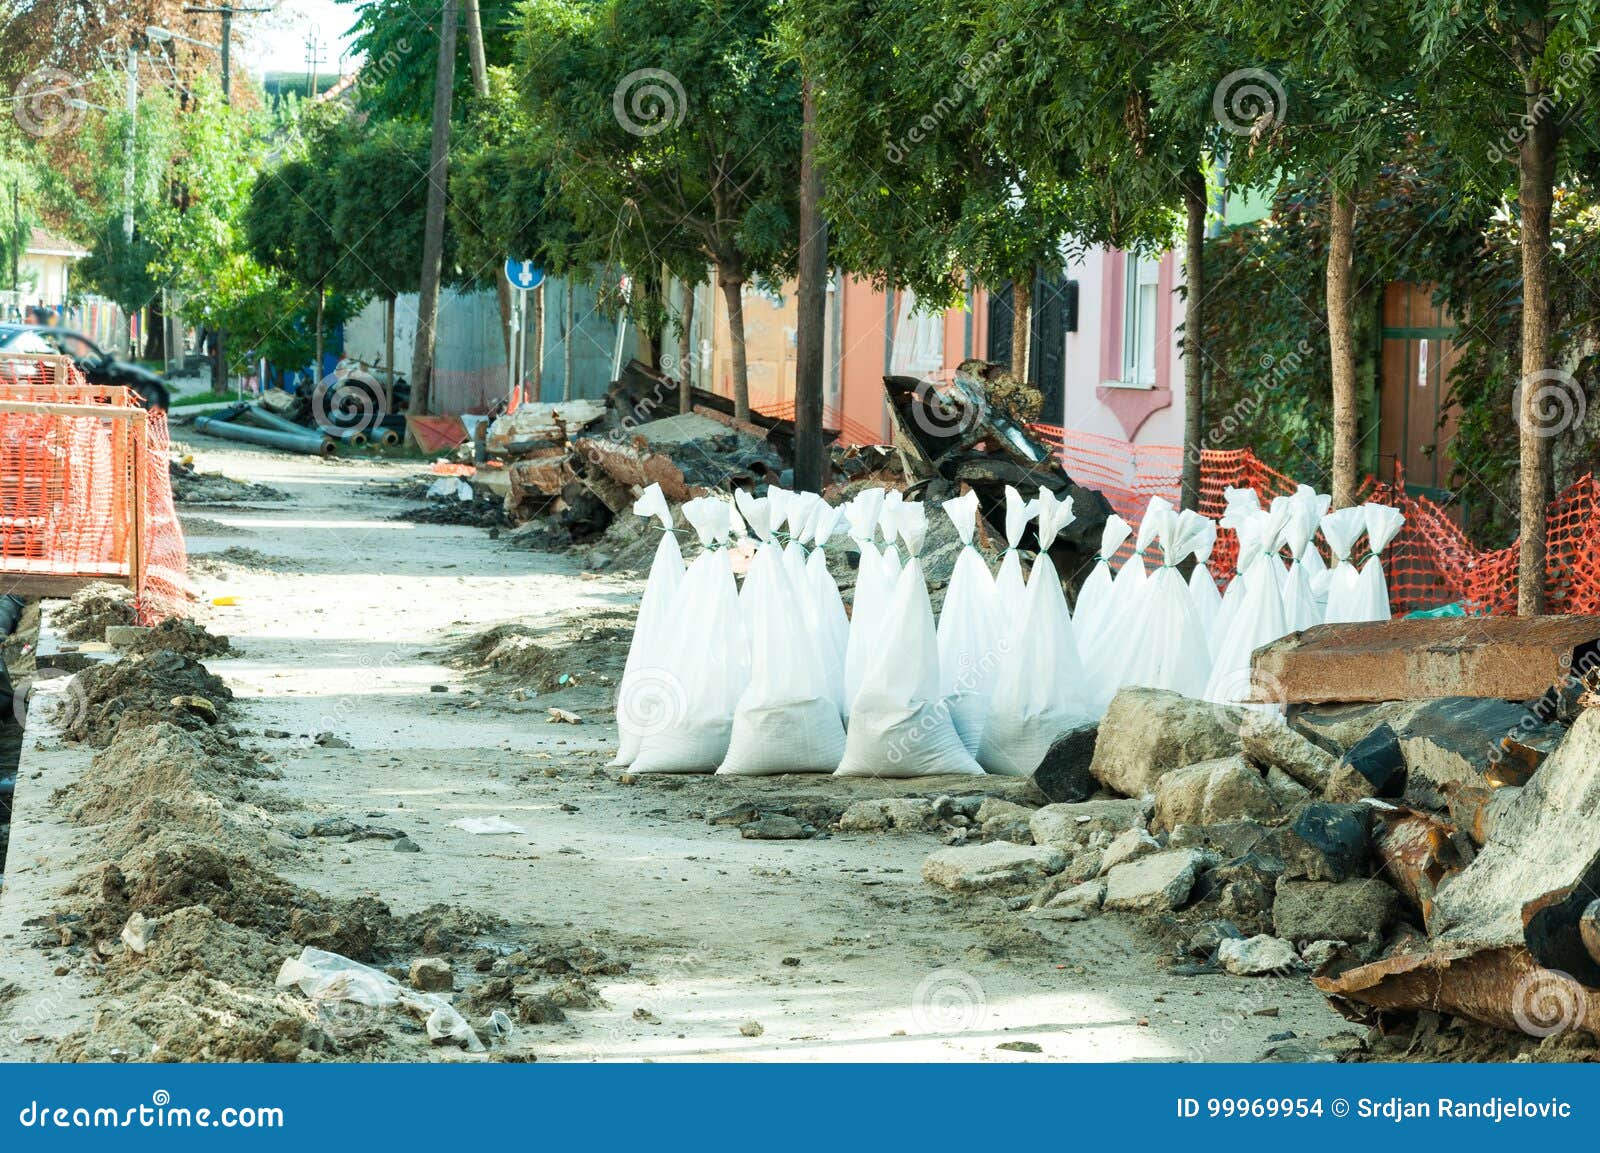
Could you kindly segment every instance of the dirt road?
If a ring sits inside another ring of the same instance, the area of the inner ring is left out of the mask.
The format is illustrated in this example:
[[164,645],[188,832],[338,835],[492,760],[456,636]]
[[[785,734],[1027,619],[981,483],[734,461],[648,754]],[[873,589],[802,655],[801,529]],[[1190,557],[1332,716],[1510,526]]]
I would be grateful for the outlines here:
[[[184,508],[199,621],[234,640],[240,656],[205,661],[234,689],[241,728],[274,753],[286,823],[343,817],[402,830],[420,852],[396,851],[391,840],[302,839],[280,874],[330,896],[376,895],[401,915],[440,902],[492,911],[511,924],[590,943],[632,966],[626,973],[595,978],[606,1004],[530,1030],[539,1059],[932,1060],[1254,1060],[1289,1031],[1310,1044],[1349,1029],[1302,978],[1258,980],[1167,974],[1157,944],[1138,923],[1107,916],[1080,923],[1045,922],[1006,910],[999,898],[949,899],[920,880],[920,862],[940,843],[933,834],[830,835],[802,841],[753,841],[707,819],[742,802],[777,795],[801,802],[972,789],[972,781],[895,783],[809,779],[626,778],[606,765],[616,745],[610,702],[640,584],[634,576],[583,574],[576,559],[521,550],[478,529],[391,519],[410,503],[373,487],[418,475],[415,463],[323,462],[227,445],[177,430],[199,468],[282,489],[288,501]],[[537,677],[477,679],[446,662],[449,648],[505,621],[529,626],[545,650]],[[0,1056],[37,1060],[50,1035],[83,1018],[81,1010],[0,1039]],[[500,817],[525,831],[475,836],[452,823],[470,817]],[[583,725],[548,723],[551,704],[582,715]],[[43,826],[59,814],[18,814]],[[439,1055],[418,1039],[416,1060]],[[45,828],[19,838],[46,845]]]

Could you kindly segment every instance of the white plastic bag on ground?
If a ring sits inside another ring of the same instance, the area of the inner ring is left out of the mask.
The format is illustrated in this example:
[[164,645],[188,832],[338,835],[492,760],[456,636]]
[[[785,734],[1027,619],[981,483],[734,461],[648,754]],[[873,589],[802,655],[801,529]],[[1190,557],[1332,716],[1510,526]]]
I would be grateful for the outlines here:
[[1197,529],[1193,553],[1196,563],[1187,582],[1190,598],[1207,639],[1208,653],[1214,654],[1218,642],[1217,627],[1222,597],[1215,578],[1208,565],[1217,537],[1217,523],[1205,517],[1205,527]]
[[658,484],[651,484],[634,504],[633,511],[638,516],[657,518],[664,531],[655,553],[641,600],[633,637],[618,691],[617,720],[619,731],[619,749],[613,765],[624,766],[631,764],[638,751],[639,725],[634,721],[637,711],[635,697],[641,669],[664,667],[668,659],[664,650],[674,609],[674,603],[684,576],[684,564],[680,547],[672,529],[672,511]]
[[970,490],[962,496],[943,502],[943,511],[949,516],[964,546],[958,553],[938,621],[937,631],[941,676],[941,689],[949,703],[952,721],[969,753],[977,754],[1005,634],[1005,617],[1000,606],[994,579],[973,543],[979,501],[976,493]]
[[798,586],[768,520],[771,505],[761,500],[745,501],[745,518],[760,541],[745,582],[744,598],[750,630],[751,673],[734,711],[729,745],[717,772],[722,775],[767,775],[792,772],[832,772],[843,753],[844,737],[837,696],[829,692],[826,673],[819,657],[817,639],[808,625],[809,579],[802,566]]
[[920,503],[904,502],[895,511],[895,523],[910,556],[896,580],[878,640],[850,714],[844,757],[837,770],[839,775],[901,778],[952,774],[977,775],[982,772],[956,732],[939,687],[940,673],[936,628],[922,568],[918,558],[926,533],[925,511]]
[[[1282,596],[1275,570],[1283,568],[1277,557],[1289,511],[1288,502],[1275,502],[1269,511],[1254,510],[1239,528],[1241,567],[1246,565],[1235,583],[1243,582],[1236,609],[1221,640],[1205,693],[1206,699],[1221,703],[1241,702],[1252,695],[1251,657],[1256,648],[1286,635]],[[1256,553],[1253,560],[1247,555],[1247,547]]]
[[1090,709],[1083,696],[1084,676],[1074,638],[1071,618],[1059,576],[1047,552],[1060,529],[1072,520],[1072,499],[1059,502],[1049,490],[1041,490],[1038,499],[1038,532],[1040,549],[1026,590],[1024,610],[1012,630],[1001,659],[978,756],[979,763],[990,773],[1023,777],[1033,772],[1061,731],[1090,719]]
[[1118,647],[1129,655],[1120,678],[1121,685],[1163,689],[1196,698],[1204,693],[1212,666],[1210,644],[1203,625],[1195,609],[1190,589],[1177,567],[1201,541],[1214,536],[1214,524],[1190,510],[1180,512],[1167,505],[1149,510],[1145,522],[1153,522],[1149,535],[1161,545],[1163,561],[1146,584],[1138,613]]
[[1028,523],[1037,512],[1037,501],[1025,501],[1018,490],[1008,484],[1005,489],[1005,526],[1007,547],[1002,557],[995,580],[997,600],[1005,625],[1009,628],[1020,616],[1023,610],[1025,586],[1018,549]]
[[1390,619],[1392,614],[1380,555],[1394,539],[1404,525],[1404,515],[1397,508],[1368,501],[1362,508],[1367,539],[1368,558],[1362,566],[1357,580],[1355,596],[1357,619],[1373,621]]
[[749,646],[727,548],[733,509],[727,501],[706,497],[688,501],[681,507],[685,519],[694,529],[704,549],[686,570],[669,630],[662,667],[642,669],[635,703],[641,745],[632,767],[635,772],[711,772],[722,762],[727,752],[735,708],[749,679]]
[[1361,506],[1351,506],[1326,514],[1321,521],[1322,532],[1333,554],[1334,564],[1329,577],[1328,594],[1324,616],[1324,623],[1345,623],[1362,619],[1357,599],[1359,571],[1352,557],[1356,542],[1366,530],[1365,514]]

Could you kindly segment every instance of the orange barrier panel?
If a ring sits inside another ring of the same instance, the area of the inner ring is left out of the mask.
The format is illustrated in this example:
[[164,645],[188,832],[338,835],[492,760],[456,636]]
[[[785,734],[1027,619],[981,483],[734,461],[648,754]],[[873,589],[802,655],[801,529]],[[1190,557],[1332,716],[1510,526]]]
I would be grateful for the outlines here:
[[141,618],[150,621],[175,612],[186,596],[186,549],[171,497],[166,416],[138,408],[128,388],[89,385],[75,367],[64,373],[59,365],[0,359],[0,590],[32,595],[67,595],[95,578],[123,582],[133,588]]
[[[1515,613],[1519,545],[1493,550],[1478,549],[1438,503],[1407,492],[1402,471],[1390,483],[1367,477],[1362,498],[1399,507],[1406,517],[1404,528],[1382,555],[1392,608],[1396,615],[1463,601],[1470,611],[1499,615]],[[1151,496],[1159,495],[1177,504],[1180,498],[1183,450],[1176,446],[1146,446],[1047,425],[1034,425],[1031,432],[1059,452],[1063,466],[1076,482],[1103,492],[1114,510],[1136,526]],[[1600,613],[1600,482],[1588,474],[1560,493],[1548,506],[1546,589],[1550,613]],[[1228,487],[1252,487],[1263,502],[1296,491],[1296,483],[1245,450],[1203,450],[1201,460],[1201,513],[1215,520],[1224,512],[1223,490]],[[1237,539],[1231,531],[1220,531],[1209,568],[1222,582],[1232,578],[1237,560]]]

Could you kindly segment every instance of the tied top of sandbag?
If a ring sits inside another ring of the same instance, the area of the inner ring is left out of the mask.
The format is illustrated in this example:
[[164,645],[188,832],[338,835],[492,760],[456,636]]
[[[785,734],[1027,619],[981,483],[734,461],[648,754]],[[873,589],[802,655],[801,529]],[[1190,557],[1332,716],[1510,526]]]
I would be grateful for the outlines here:
[[1037,499],[1039,551],[1042,555],[1050,548],[1060,530],[1074,519],[1073,502],[1070,496],[1059,499],[1050,490],[1041,488]]
[[1245,487],[1226,487],[1223,493],[1225,509],[1220,521],[1221,527],[1237,530],[1241,524],[1248,523],[1255,514],[1262,511],[1259,497],[1253,488]]
[[735,491],[735,499],[740,514],[748,528],[749,533],[762,543],[773,541],[775,533],[776,513],[770,489],[767,497],[757,498],[748,490],[741,489]]
[[663,529],[670,532],[672,528],[672,514],[670,506],[658,483],[653,483],[647,487],[634,504],[632,510],[636,515],[647,518],[654,517],[661,523]]
[[[765,498],[767,502],[766,527],[760,535],[762,539],[768,539],[768,534],[775,534],[785,526],[790,516],[790,501],[796,494],[775,485],[768,485]],[[741,510],[745,507],[741,502]]]
[[1132,528],[1120,515],[1112,513],[1107,518],[1103,526],[1098,560],[1106,564],[1132,533]]
[[1324,515],[1321,520],[1321,530],[1339,564],[1350,562],[1352,551],[1357,540],[1367,528],[1363,507],[1351,506]]
[[1315,532],[1316,523],[1315,505],[1297,496],[1289,498],[1289,515],[1282,533],[1282,544],[1289,550],[1293,563],[1298,564],[1303,561]]
[[729,502],[715,497],[699,497],[684,503],[682,507],[684,518],[695,531],[703,548],[710,549],[719,547],[725,542],[731,531],[733,507]]
[[951,521],[963,545],[970,547],[974,536],[979,500],[975,491],[968,489],[965,493],[958,497],[945,500],[941,506]]
[[846,518],[846,508],[828,505],[825,501],[819,500],[811,527],[810,542],[815,549],[824,548],[827,543],[839,530],[844,525]]
[[1311,485],[1299,484],[1291,498],[1306,504],[1311,510],[1314,523],[1330,510],[1332,498],[1330,493],[1318,493]]
[[1006,509],[1005,525],[1008,550],[1016,550],[1019,546],[1028,523],[1038,510],[1038,501],[1025,501],[1019,491],[1013,486],[1007,485],[1005,489]]
[[1143,555],[1157,537],[1165,538],[1170,535],[1170,522],[1175,514],[1174,506],[1162,496],[1151,496],[1139,525],[1135,546],[1135,555]]
[[1218,531],[1218,524],[1210,518],[1195,514],[1200,523],[1195,526],[1192,544],[1192,552],[1199,566],[1207,565],[1214,549]]
[[860,492],[844,507],[849,526],[849,535],[860,544],[870,543],[877,530],[880,514],[883,508],[886,495],[885,489],[871,488]]
[[793,492],[786,495],[788,537],[792,540],[804,544],[809,540],[819,512],[826,507],[825,503],[813,494],[804,492]]
[[1363,520],[1368,539],[1368,550],[1371,555],[1375,555],[1383,551],[1393,540],[1403,526],[1404,516],[1400,510],[1394,507],[1373,502],[1369,502],[1362,506]]
[[897,507],[895,515],[896,526],[900,537],[904,542],[911,557],[919,556],[926,538],[927,526],[925,507],[921,502],[910,502],[902,501]]
[[904,494],[900,490],[890,489],[885,494],[883,505],[879,512],[878,527],[886,545],[893,546],[898,536],[898,520],[900,511],[904,504]]

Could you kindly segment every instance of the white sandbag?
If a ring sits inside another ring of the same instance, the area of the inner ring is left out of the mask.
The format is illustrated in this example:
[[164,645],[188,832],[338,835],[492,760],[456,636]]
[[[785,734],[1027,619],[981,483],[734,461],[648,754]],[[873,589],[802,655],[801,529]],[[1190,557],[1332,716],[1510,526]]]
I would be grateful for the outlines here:
[[977,754],[1005,638],[1004,616],[992,576],[973,543],[979,502],[976,492],[970,490],[962,496],[944,501],[942,507],[952,522],[962,542],[946,592],[937,627],[941,677],[940,688],[949,704],[951,720],[969,753]]
[[1087,675],[1093,683],[1101,663],[1096,658],[1096,642],[1104,621],[1110,611],[1114,593],[1114,580],[1111,560],[1132,533],[1132,527],[1119,515],[1112,513],[1107,518],[1103,526],[1099,552],[1095,563],[1079,591],[1077,602],[1072,615],[1077,639]]
[[1261,557],[1256,536],[1262,522],[1259,498],[1253,489],[1229,487],[1224,489],[1225,510],[1218,523],[1220,529],[1234,532],[1237,542],[1235,573],[1223,595],[1214,630],[1213,654],[1219,651],[1222,638],[1227,635],[1247,587],[1240,577]]
[[641,598],[633,636],[618,691],[616,714],[619,731],[619,748],[613,766],[629,766],[637,754],[641,733],[659,722],[654,712],[663,702],[649,679],[643,677],[643,669],[663,669],[669,661],[665,646],[669,642],[670,626],[675,610],[674,603],[685,575],[681,549],[672,530],[672,511],[659,485],[652,483],[633,505],[634,514],[658,520],[664,531],[657,547]]
[[1369,502],[1362,506],[1369,557],[1361,567],[1354,597],[1359,620],[1377,621],[1390,619],[1392,614],[1380,554],[1397,536],[1404,523],[1404,515],[1395,507]]
[[1072,622],[1059,576],[1047,552],[1059,530],[1072,520],[1071,498],[1058,502],[1052,492],[1042,489],[1038,498],[1038,533],[1040,550],[1027,586],[1024,612],[1014,626],[1001,660],[977,761],[990,773],[1018,776],[1031,775],[1061,731],[1090,719],[1090,708],[1083,695],[1084,676],[1073,634]]
[[[1204,696],[1218,703],[1240,702],[1253,695],[1251,657],[1256,648],[1286,635],[1282,596],[1275,570],[1283,568],[1277,558],[1290,507],[1286,502],[1275,502],[1270,511],[1254,510],[1239,528],[1242,572],[1233,583],[1242,583],[1236,609],[1221,640]],[[1245,550],[1255,551],[1252,559]]]
[[1334,557],[1334,565],[1330,573],[1328,595],[1324,616],[1324,623],[1344,623],[1363,619],[1358,598],[1359,570],[1352,557],[1356,543],[1366,531],[1365,513],[1360,506],[1351,506],[1323,515],[1321,522],[1322,533]]
[[977,775],[982,772],[956,732],[939,686],[940,674],[937,634],[919,554],[926,536],[925,511],[920,503],[905,502],[896,507],[893,518],[910,557],[899,575],[885,613],[883,625],[850,714],[844,755],[836,772],[842,776],[911,777],[954,774]]
[[808,591],[816,625],[816,636],[829,694],[838,706],[842,722],[848,711],[845,700],[844,672],[850,628],[849,622],[837,584],[828,566],[827,543],[845,522],[844,509],[824,506],[825,512],[819,513],[813,522],[811,540],[813,548],[805,563]]
[[1218,641],[1217,624],[1221,606],[1222,596],[1214,575],[1209,568],[1209,562],[1217,537],[1217,523],[1207,518],[1202,518],[1206,527],[1197,528],[1192,550],[1196,561],[1188,581],[1190,599],[1207,639],[1208,653],[1214,654]]
[[886,579],[883,555],[874,541],[886,493],[881,489],[870,489],[858,494],[847,507],[850,534],[860,552],[853,596],[844,670],[844,703],[847,714],[858,692],[870,657],[876,650],[876,633],[881,625],[893,587]]
[[1127,655],[1122,664],[1120,685],[1164,689],[1195,698],[1204,694],[1212,667],[1210,644],[1194,606],[1189,587],[1177,567],[1203,539],[1214,539],[1215,525],[1195,512],[1174,510],[1166,501],[1154,501],[1141,524],[1141,538],[1159,542],[1163,561],[1144,586],[1138,610],[1116,648]]
[[1302,484],[1297,487],[1294,499],[1305,503],[1310,510],[1312,521],[1311,543],[1302,559],[1316,604],[1319,621],[1325,612],[1331,571],[1316,546],[1315,540],[1321,519],[1329,510],[1331,503],[1331,494],[1318,493],[1310,486]]
[[745,518],[760,541],[745,583],[752,624],[750,676],[734,710],[731,733],[725,757],[716,772],[720,775],[769,775],[783,773],[833,771],[844,751],[844,734],[837,697],[830,692],[815,637],[808,629],[806,608],[811,599],[808,577],[802,567],[800,586],[793,581],[783,551],[764,515],[771,507],[760,499],[745,503]]
[[1286,630],[1290,633],[1301,631],[1322,623],[1322,616],[1305,562],[1316,527],[1315,505],[1295,498],[1288,498],[1289,509],[1283,533],[1284,546],[1291,558],[1283,591],[1283,606]]
[[727,547],[734,509],[727,501],[706,497],[688,501],[681,507],[685,519],[696,532],[704,551],[691,562],[681,584],[663,648],[661,667],[641,669],[640,676],[661,699],[664,707],[649,713],[656,722],[641,730],[639,750],[631,768],[638,773],[711,772],[727,753],[735,708],[749,680],[749,648]]
[[997,600],[1006,627],[1013,625],[1023,611],[1025,586],[1020,557],[1018,550],[1028,523],[1037,512],[1038,501],[1026,501],[1017,489],[1007,484],[1005,491],[1005,527],[1007,547],[1002,557],[995,580]]

